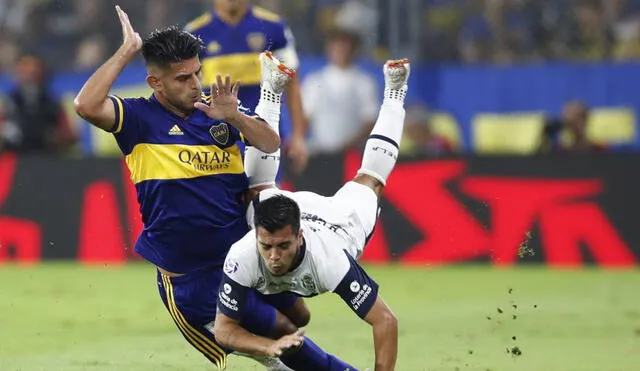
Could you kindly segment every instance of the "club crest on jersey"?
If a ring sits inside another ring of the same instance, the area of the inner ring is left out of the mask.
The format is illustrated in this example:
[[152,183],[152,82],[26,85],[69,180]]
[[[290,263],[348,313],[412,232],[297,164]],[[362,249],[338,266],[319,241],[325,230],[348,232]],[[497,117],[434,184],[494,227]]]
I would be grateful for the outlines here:
[[221,48],[220,44],[214,40],[207,45],[207,52],[211,54],[215,54],[219,52]]
[[258,52],[263,51],[266,44],[266,37],[263,33],[257,32],[252,32],[247,35],[247,43],[250,48],[255,52]]
[[229,129],[226,123],[223,122],[212,126],[209,130],[212,137],[218,144],[222,145],[226,145],[229,140]]
[[314,292],[316,291],[316,286],[312,276],[308,274],[306,276],[305,274],[301,280],[301,283],[302,287],[309,291]]

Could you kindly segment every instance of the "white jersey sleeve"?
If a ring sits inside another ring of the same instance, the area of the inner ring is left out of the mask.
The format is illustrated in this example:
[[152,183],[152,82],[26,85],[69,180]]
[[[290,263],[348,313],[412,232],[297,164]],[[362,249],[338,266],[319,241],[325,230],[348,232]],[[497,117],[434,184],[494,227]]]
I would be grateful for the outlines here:
[[364,319],[374,304],[378,296],[378,285],[353,258],[345,252],[344,254],[349,264],[348,270],[337,285],[332,291],[340,296],[343,300],[359,317]]
[[234,319],[239,320],[245,310],[247,293],[251,289],[255,287],[258,281],[259,271],[259,263],[255,241],[255,233],[251,230],[240,240],[232,246],[225,260],[223,271],[223,277],[219,288],[218,297],[218,311]]

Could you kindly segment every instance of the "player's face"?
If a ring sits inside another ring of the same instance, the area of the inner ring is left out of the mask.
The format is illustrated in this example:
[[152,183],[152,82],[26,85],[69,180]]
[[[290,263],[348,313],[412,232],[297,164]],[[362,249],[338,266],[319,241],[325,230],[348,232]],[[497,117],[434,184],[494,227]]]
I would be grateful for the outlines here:
[[344,37],[340,37],[330,41],[327,45],[326,51],[328,58],[332,64],[341,67],[348,67],[352,62],[354,50],[353,44],[348,38]]
[[214,4],[220,9],[226,12],[235,13],[244,8],[248,5],[248,0],[214,0]]
[[161,69],[153,69],[151,79],[156,78],[156,84],[152,86],[157,94],[161,95],[173,106],[183,112],[190,112],[194,110],[194,103],[200,101],[201,97],[201,66],[198,56],[194,58],[176,63],[172,63],[169,67]]
[[290,224],[285,227],[272,233],[259,226],[256,231],[257,235],[257,245],[259,252],[263,259],[267,267],[272,274],[276,276],[280,276],[286,274],[290,269],[293,264],[302,243],[302,232],[294,233]]

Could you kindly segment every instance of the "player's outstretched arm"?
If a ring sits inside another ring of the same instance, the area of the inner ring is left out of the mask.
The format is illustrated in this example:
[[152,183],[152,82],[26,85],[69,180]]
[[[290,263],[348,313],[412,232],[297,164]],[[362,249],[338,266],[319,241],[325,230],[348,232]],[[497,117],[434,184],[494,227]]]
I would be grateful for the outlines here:
[[75,110],[77,114],[91,123],[100,128],[107,131],[112,131],[115,124],[116,113],[111,100],[107,97],[113,83],[123,69],[134,57],[142,47],[142,41],[140,35],[134,31],[127,14],[118,6],[115,7],[118,14],[122,28],[123,38],[123,42],[121,46],[112,57],[108,60],[87,80],[82,88],[75,98],[74,103]]
[[240,352],[263,356],[274,357],[279,357],[287,350],[300,346],[304,340],[304,335],[303,330],[299,330],[292,334],[286,335],[277,340],[274,340],[253,334],[243,328],[238,321],[220,312],[216,316],[214,327],[214,334],[217,342],[223,346],[234,350]]
[[379,295],[374,304],[364,318],[373,328],[374,343],[375,351],[375,371],[394,371],[397,357],[398,337],[398,322],[396,317]]
[[212,98],[210,106],[200,102],[194,104],[195,108],[199,109],[211,118],[225,121],[238,129],[251,144],[251,145],[264,152],[271,153],[275,152],[279,149],[280,141],[279,135],[265,122],[246,115],[238,110],[238,97],[239,83],[237,80],[232,86],[230,76],[227,75],[223,84],[221,75],[217,75],[216,82],[211,85],[211,96]]
[[296,76],[290,80],[286,87],[286,95],[285,95],[290,116],[292,119],[293,132],[290,140],[287,146],[287,154],[292,162],[293,168],[296,173],[303,171],[306,167],[308,162],[308,150],[306,142],[306,134],[308,129],[308,125],[304,116],[302,102],[299,80]]

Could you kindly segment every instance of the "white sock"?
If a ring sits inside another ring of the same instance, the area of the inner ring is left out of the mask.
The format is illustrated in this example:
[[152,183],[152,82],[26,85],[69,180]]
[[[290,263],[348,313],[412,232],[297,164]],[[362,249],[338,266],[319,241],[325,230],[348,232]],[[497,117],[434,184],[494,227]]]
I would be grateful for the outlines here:
[[366,174],[376,179],[385,185],[388,177],[394,167],[398,157],[399,147],[403,131],[405,112],[403,105],[407,88],[405,84],[403,88],[395,90],[385,88],[384,99],[376,122],[369,138],[366,143],[361,167],[358,171],[358,174]]
[[[266,185],[275,185],[275,181],[280,163],[280,149],[273,153],[269,154],[263,152],[249,145],[245,150],[244,168],[249,180],[249,188]],[[256,107],[255,112],[268,123],[270,127],[278,133],[279,129],[280,116],[281,94],[275,93],[266,87],[262,87],[260,99]]]

